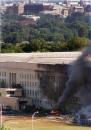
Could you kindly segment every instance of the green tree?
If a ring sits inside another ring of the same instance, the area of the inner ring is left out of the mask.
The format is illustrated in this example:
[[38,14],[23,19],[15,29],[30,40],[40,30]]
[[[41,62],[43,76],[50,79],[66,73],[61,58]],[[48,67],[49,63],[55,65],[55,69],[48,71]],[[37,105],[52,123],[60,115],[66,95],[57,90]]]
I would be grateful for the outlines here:
[[33,51],[41,51],[39,52],[47,51],[46,48],[47,48],[47,44],[45,40],[41,39],[33,39],[30,44],[32,52]]
[[80,49],[84,47],[88,44],[88,40],[85,38],[77,37],[72,38],[69,42],[68,40],[67,48],[68,47],[70,51],[72,51]]

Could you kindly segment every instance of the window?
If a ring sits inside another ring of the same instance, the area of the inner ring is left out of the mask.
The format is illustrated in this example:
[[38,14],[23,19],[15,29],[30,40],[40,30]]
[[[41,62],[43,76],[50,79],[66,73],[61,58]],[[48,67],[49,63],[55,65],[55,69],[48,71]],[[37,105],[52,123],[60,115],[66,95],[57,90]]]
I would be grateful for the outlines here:
[[34,96],[34,90],[32,90],[32,96]]
[[30,80],[31,78],[31,73],[30,75]]
[[31,86],[31,81],[30,83],[30,88]]
[[32,79],[34,79],[34,75],[32,73]]
[[23,74],[21,74],[21,78],[23,79]]
[[34,86],[34,82],[32,82],[32,86]]
[[26,87],[26,80],[24,83]]
[[29,75],[27,73],[27,79],[29,79]]
[[19,77],[21,78],[21,73]]
[[26,78],[26,73],[24,76],[25,80]]
[[4,72],[4,76],[6,76],[6,72]]
[[6,72],[2,72],[2,76],[5,77],[6,76]]
[[30,96],[31,94],[31,89],[30,91]]
[[27,94],[29,95],[30,93],[29,92],[31,91],[27,90]]
[[27,80],[27,86],[29,86],[29,82]]
[[37,97],[37,91],[35,91],[35,97]]

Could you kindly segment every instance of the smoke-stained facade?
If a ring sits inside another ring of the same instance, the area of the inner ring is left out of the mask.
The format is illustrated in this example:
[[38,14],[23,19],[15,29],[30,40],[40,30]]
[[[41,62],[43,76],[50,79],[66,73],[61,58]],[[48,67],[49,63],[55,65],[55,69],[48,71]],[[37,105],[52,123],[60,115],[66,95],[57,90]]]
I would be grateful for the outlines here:
[[65,83],[67,80],[67,73],[68,65],[63,64],[61,65],[55,64],[57,65],[50,65],[46,64],[46,65],[40,64],[41,65],[37,65],[45,70],[44,71],[40,71],[39,73],[40,77],[39,76],[40,83],[40,87],[42,90],[44,94],[45,95],[50,99],[56,102],[58,101],[58,99],[63,92],[65,88]]

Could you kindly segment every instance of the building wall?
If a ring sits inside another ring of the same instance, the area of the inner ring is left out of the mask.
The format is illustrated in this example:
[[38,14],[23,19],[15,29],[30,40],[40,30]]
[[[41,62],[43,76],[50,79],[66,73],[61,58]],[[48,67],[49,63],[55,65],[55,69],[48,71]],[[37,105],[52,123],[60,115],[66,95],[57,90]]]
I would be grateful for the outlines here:
[[[6,82],[4,83],[3,84],[3,88],[5,84],[6,87],[12,87],[12,84],[21,84],[22,87],[24,91],[25,97],[31,99],[32,101],[32,105],[34,105],[37,107],[43,107],[48,109],[53,108],[56,101],[57,103],[58,97],[54,99],[50,98],[51,95],[51,93],[49,93],[49,97],[48,99],[48,96],[43,89],[48,88],[48,87],[53,89],[52,93],[53,95],[54,89],[55,91],[57,87],[60,87],[60,94],[59,92],[57,93],[56,91],[56,96],[58,93],[61,97],[61,95],[65,87],[65,83],[67,79],[68,59],[70,64],[71,61],[75,59],[73,58],[79,55],[77,54],[73,53],[69,55],[65,53],[66,54],[62,53],[61,54],[57,53],[56,54],[50,53],[44,53],[42,54],[26,54],[26,56],[22,54],[20,56],[22,57],[19,57],[19,54],[16,54],[16,58],[13,54],[9,57],[7,57],[11,54],[8,54],[4,56],[0,56],[0,81]],[[47,59],[48,61],[50,64],[47,63]],[[46,62],[42,64],[41,62]],[[51,62],[55,62],[56,63],[51,63]],[[71,56],[72,58],[72,59],[70,58]],[[27,56],[29,55],[29,57]],[[49,60],[48,58],[49,56]],[[67,60],[66,58],[67,56]]]
[[26,4],[24,7],[24,13],[26,14],[30,14],[32,12],[37,13],[41,11],[43,11],[43,4]]
[[24,14],[24,3],[19,3],[18,8],[18,14],[21,14],[19,15]]
[[[0,80],[1,82],[4,81],[6,85],[4,86],[11,87],[13,83],[14,84],[21,84],[22,88],[23,86],[24,93],[26,96],[27,97],[31,97],[32,99],[32,104],[36,105],[38,107],[44,107],[42,106],[49,108],[53,107],[53,102],[47,98],[46,93],[44,96],[42,89],[40,87],[43,85],[43,81],[45,77],[45,81],[44,88],[46,84],[50,86],[51,84],[49,85],[49,80],[47,83],[47,80],[45,76],[45,72],[47,75],[47,77],[51,77],[51,78],[55,77],[56,80],[51,79],[54,81],[52,83],[56,85],[57,83],[58,85],[59,80],[62,82],[61,78],[64,76],[63,72],[55,72],[55,67],[53,66],[49,66],[49,68],[46,68],[45,65],[39,66],[40,65],[35,66],[35,69],[31,69],[33,65],[31,63],[30,66],[31,66],[29,70],[29,67],[28,69],[20,68],[22,66],[20,66],[16,68],[7,68],[7,67],[9,64],[9,62],[7,66],[7,63],[4,63],[5,67],[4,65],[0,70],[1,70],[0,73]],[[42,76],[42,79],[40,79],[39,74]],[[49,69],[50,67],[51,69],[51,70]],[[59,79],[58,77],[59,75]]]
[[6,12],[9,14],[13,14],[11,15],[15,14],[20,15],[24,13],[24,4],[23,3],[19,3],[18,5],[15,4],[12,6],[7,7]]
[[65,18],[66,17],[69,15],[69,9],[65,8],[62,10],[62,13]]
[[42,11],[41,12],[41,13],[46,14],[57,15],[61,15],[62,13],[63,7],[59,5],[53,5],[53,9],[49,10],[45,9]]
[[0,77],[0,81],[4,81],[7,87],[13,86],[12,85],[13,83],[20,84],[22,85],[24,92],[27,97],[31,97],[32,99],[32,103],[37,106],[41,106],[41,91],[39,87],[40,83],[37,77],[37,75],[36,71],[29,69],[21,69],[17,68],[11,69],[13,68],[9,69],[3,67],[3,69],[0,69],[1,70],[0,75],[1,73]]
[[14,110],[19,110],[18,98],[12,97],[0,97],[0,104],[3,106],[9,106]]

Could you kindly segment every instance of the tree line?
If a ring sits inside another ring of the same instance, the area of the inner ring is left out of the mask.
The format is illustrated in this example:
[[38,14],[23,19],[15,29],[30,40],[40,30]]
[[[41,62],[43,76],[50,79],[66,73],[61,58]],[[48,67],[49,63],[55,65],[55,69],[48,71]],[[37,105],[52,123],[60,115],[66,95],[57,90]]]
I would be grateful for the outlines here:
[[13,16],[13,19],[11,15],[6,15],[6,14],[1,18],[3,19],[2,26],[2,38],[4,43],[2,46],[2,52],[27,52],[38,51],[42,52],[49,51],[71,51],[78,50],[87,45],[89,39],[90,41],[91,39],[91,25],[89,21],[89,17],[81,13],[73,13],[65,19],[61,18],[58,16],[44,15],[40,15],[40,20],[39,20],[33,24],[25,25],[21,25],[20,22],[24,18],[21,16]]

